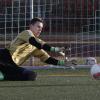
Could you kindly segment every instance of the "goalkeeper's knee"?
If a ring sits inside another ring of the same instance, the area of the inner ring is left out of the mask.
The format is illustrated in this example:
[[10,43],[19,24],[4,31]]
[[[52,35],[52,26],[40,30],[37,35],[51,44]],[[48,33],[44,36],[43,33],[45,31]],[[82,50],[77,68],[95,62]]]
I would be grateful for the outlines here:
[[32,81],[36,80],[37,74],[38,73],[28,70],[25,69],[22,73],[22,80],[32,80]]

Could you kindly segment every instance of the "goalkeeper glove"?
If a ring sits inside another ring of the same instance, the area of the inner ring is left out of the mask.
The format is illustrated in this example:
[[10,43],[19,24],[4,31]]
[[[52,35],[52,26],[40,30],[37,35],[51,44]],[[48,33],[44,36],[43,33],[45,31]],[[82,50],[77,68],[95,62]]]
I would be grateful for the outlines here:
[[77,60],[75,59],[64,59],[66,60],[62,60],[58,61],[58,65],[67,67],[71,67],[71,68],[76,66],[77,64]]
[[75,66],[77,65],[77,60],[72,58],[68,59],[65,59],[65,65],[66,67]]

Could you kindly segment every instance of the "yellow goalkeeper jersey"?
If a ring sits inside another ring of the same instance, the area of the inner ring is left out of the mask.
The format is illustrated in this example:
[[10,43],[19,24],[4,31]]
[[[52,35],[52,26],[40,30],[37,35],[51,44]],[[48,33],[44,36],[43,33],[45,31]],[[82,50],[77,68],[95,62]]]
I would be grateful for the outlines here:
[[44,62],[46,60],[50,57],[47,52],[46,53],[43,49],[39,49],[29,43],[29,39],[30,37],[34,37],[36,40],[42,44],[46,43],[40,39],[36,37],[35,38],[34,32],[33,34],[31,30],[26,30],[24,31],[23,31],[19,34],[18,35],[11,43],[9,47],[8,48],[12,56],[13,61],[18,65],[20,65],[24,63],[30,56],[32,56],[40,58],[40,60]]

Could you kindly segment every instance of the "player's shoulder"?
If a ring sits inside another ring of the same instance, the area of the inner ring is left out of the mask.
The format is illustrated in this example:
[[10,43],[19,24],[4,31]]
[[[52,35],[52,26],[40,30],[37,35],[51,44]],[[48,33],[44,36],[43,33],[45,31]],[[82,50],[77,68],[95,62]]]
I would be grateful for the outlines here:
[[23,31],[19,34],[24,35],[29,35],[34,37],[34,35],[32,31],[30,30],[25,30]]
[[32,36],[32,31],[30,30],[24,30],[19,34],[31,34]]

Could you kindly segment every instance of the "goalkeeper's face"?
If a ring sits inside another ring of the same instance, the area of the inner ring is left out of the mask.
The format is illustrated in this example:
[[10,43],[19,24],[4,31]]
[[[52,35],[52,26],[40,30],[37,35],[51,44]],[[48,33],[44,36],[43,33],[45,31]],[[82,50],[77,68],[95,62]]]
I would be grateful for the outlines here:
[[40,35],[43,28],[43,23],[36,21],[38,22],[34,23],[34,25],[31,24],[30,26],[30,30],[33,32],[36,37],[38,37]]

